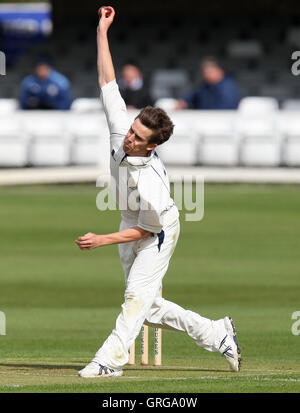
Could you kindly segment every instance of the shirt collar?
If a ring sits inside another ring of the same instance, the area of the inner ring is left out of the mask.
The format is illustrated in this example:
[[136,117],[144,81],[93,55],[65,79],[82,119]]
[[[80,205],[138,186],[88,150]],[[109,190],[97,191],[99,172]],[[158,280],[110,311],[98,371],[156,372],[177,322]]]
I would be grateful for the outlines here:
[[126,152],[123,152],[124,156],[122,162],[120,163],[124,162],[126,164],[133,166],[148,166],[152,162],[153,158],[156,153],[155,150],[152,150],[150,155],[145,157],[138,156],[134,157],[135,156],[129,156],[124,153]]

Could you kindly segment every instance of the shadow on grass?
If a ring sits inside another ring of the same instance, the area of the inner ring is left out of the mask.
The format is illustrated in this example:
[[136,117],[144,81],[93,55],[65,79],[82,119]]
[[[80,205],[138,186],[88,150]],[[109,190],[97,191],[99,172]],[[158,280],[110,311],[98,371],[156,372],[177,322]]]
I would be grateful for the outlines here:
[[[57,365],[29,364],[18,364],[4,363],[0,363],[0,367],[4,367],[21,368],[25,368],[44,369],[79,369],[81,366],[79,365]],[[85,366],[84,362],[82,365],[83,366]]]
[[[125,366],[123,371],[182,371],[209,372],[216,373],[220,372],[221,373],[228,372],[228,370],[222,369],[186,367],[176,366],[140,366]],[[31,364],[20,364],[4,363],[0,363],[0,367],[23,368],[35,369],[58,370],[58,369],[63,370],[67,369],[74,370],[78,370],[86,366],[86,362],[78,365],[65,365]]]
[[223,369],[203,368],[188,367],[174,366],[133,366],[131,367],[125,366],[124,370],[129,371],[142,371],[140,370],[151,371],[188,371],[193,372],[191,371],[200,372],[220,372],[222,373],[230,371],[227,369]]

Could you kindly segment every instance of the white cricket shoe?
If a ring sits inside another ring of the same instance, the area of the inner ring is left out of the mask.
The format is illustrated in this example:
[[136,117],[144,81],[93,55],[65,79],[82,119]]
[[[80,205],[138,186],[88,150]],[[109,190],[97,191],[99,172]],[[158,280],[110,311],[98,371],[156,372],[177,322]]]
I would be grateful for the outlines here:
[[96,362],[92,361],[92,362],[88,364],[85,368],[79,371],[78,374],[81,377],[85,378],[106,377],[113,377],[122,376],[123,374],[123,370],[115,370],[99,364]]
[[236,335],[236,331],[232,318],[227,316],[223,319],[224,323],[226,334],[220,342],[219,351],[222,355],[223,354],[226,359],[227,360],[232,371],[237,372],[240,370],[241,364],[241,352],[237,340]]

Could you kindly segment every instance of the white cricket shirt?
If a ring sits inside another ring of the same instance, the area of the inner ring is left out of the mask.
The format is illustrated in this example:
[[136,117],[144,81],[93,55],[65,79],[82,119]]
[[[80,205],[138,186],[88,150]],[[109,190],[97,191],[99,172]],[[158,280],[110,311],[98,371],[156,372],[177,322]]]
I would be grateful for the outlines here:
[[127,114],[126,105],[120,94],[117,82],[113,80],[101,88],[101,97],[110,133],[111,155],[110,165],[111,169],[111,174],[115,181],[117,200],[122,216],[123,220],[133,226],[138,226],[143,229],[153,233],[160,233],[163,227],[170,225],[179,218],[179,213],[174,201],[170,195],[170,186],[168,177],[166,171],[162,162],[155,151],[152,151],[150,156],[146,157],[134,157],[126,155],[123,149],[123,141],[130,127],[130,123]]

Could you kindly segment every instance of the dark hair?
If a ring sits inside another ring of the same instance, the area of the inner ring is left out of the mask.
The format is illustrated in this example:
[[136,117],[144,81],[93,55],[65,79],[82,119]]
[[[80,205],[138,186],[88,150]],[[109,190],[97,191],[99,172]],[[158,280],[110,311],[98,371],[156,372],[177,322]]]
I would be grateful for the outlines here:
[[149,144],[154,143],[160,145],[167,141],[173,133],[174,125],[171,120],[167,114],[164,110],[160,108],[155,108],[150,106],[146,106],[148,107],[143,108],[137,117],[141,122],[145,126],[154,132],[148,142]]
[[42,65],[46,65],[51,66],[52,64],[52,59],[48,54],[38,55],[35,61],[35,65],[36,67]]
[[213,56],[206,56],[208,57],[204,57],[200,62],[200,66],[202,69],[206,66],[212,66],[220,68],[222,68],[222,67],[217,59]]

